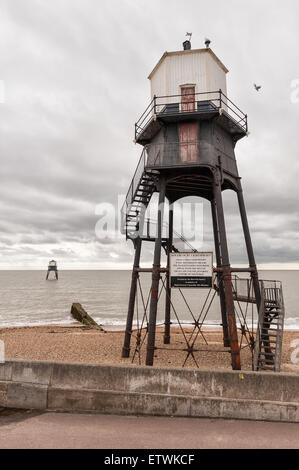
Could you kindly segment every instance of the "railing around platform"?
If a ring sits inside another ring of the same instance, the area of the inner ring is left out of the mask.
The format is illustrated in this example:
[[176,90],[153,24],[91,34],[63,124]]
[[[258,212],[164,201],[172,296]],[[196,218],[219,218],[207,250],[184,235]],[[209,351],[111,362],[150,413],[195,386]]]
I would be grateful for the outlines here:
[[[233,293],[236,300],[243,302],[256,303],[252,280],[251,278],[241,278],[233,274],[232,279],[232,283]],[[274,304],[278,302],[281,289],[281,281],[272,280],[260,280],[260,290],[264,292],[265,299],[270,303]]]
[[135,140],[138,140],[144,130],[152,120],[158,117],[165,117],[177,114],[204,113],[204,114],[222,111],[228,115],[244,132],[248,131],[247,115],[238,107],[220,90],[217,91],[196,93],[188,95],[188,101],[185,101],[187,95],[183,94],[163,96],[155,96],[139,119],[135,124]]

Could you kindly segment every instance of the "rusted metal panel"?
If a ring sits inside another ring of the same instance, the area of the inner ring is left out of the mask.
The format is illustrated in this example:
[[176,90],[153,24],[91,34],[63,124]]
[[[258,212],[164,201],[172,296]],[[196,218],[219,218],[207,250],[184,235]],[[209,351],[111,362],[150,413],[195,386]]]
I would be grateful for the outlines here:
[[182,94],[181,101],[181,111],[184,112],[194,112],[195,110],[195,86],[189,86],[185,87],[181,87],[181,96]]
[[179,127],[180,131],[180,156],[181,162],[186,163],[197,162],[199,153],[198,136],[198,122],[191,123],[187,122],[188,123],[181,123]]

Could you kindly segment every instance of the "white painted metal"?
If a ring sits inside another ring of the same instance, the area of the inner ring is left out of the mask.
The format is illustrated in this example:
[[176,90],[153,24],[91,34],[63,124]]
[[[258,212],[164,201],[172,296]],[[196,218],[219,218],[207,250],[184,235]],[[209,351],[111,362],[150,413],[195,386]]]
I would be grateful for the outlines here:
[[[227,90],[226,77],[227,69],[210,49],[199,49],[197,50],[183,51],[168,53],[164,54],[150,75],[149,78],[151,82],[151,97],[155,96],[168,96],[181,94],[181,87],[185,85],[195,85],[195,92],[200,93],[216,91],[220,89],[226,94]],[[211,95],[202,95],[199,100],[211,99]],[[179,99],[169,99],[164,102],[175,103]]]

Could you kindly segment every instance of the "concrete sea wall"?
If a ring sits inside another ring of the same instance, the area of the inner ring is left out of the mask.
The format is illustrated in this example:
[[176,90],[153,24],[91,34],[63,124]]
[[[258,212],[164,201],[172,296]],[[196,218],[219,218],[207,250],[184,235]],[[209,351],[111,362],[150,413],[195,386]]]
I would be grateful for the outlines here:
[[299,375],[266,373],[183,369],[166,369],[130,366],[88,365],[15,360],[0,364],[0,407],[26,408],[44,410],[95,412],[113,414],[122,414],[222,418],[295,422],[299,422]]

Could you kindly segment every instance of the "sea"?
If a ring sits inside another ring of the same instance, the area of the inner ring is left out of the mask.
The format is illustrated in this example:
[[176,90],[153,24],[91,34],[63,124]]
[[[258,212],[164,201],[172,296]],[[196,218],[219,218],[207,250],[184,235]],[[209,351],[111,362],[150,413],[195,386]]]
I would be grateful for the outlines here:
[[[15,326],[26,326],[60,324],[68,324],[73,322],[70,312],[72,303],[79,302],[91,316],[108,330],[125,329],[131,277],[131,272],[123,270],[59,270],[59,281],[53,279],[46,281],[46,271],[31,270],[8,271],[2,270],[0,274],[0,327]],[[299,330],[299,271],[259,271],[260,279],[282,281],[286,313],[285,328]],[[177,290],[172,290],[172,299],[173,303],[172,316],[174,324],[178,321],[187,325],[199,316],[205,302],[209,305],[212,294],[206,302],[208,291],[202,290],[184,289],[183,294]],[[141,274],[136,305],[135,325],[142,323],[142,319],[146,320],[144,309],[148,302],[151,278],[150,274]],[[212,326],[220,324],[220,315],[219,300],[216,295],[211,305],[206,320],[206,324]],[[162,286],[161,290],[158,313],[158,324],[163,322],[165,294]],[[245,315],[251,315],[249,306]]]

